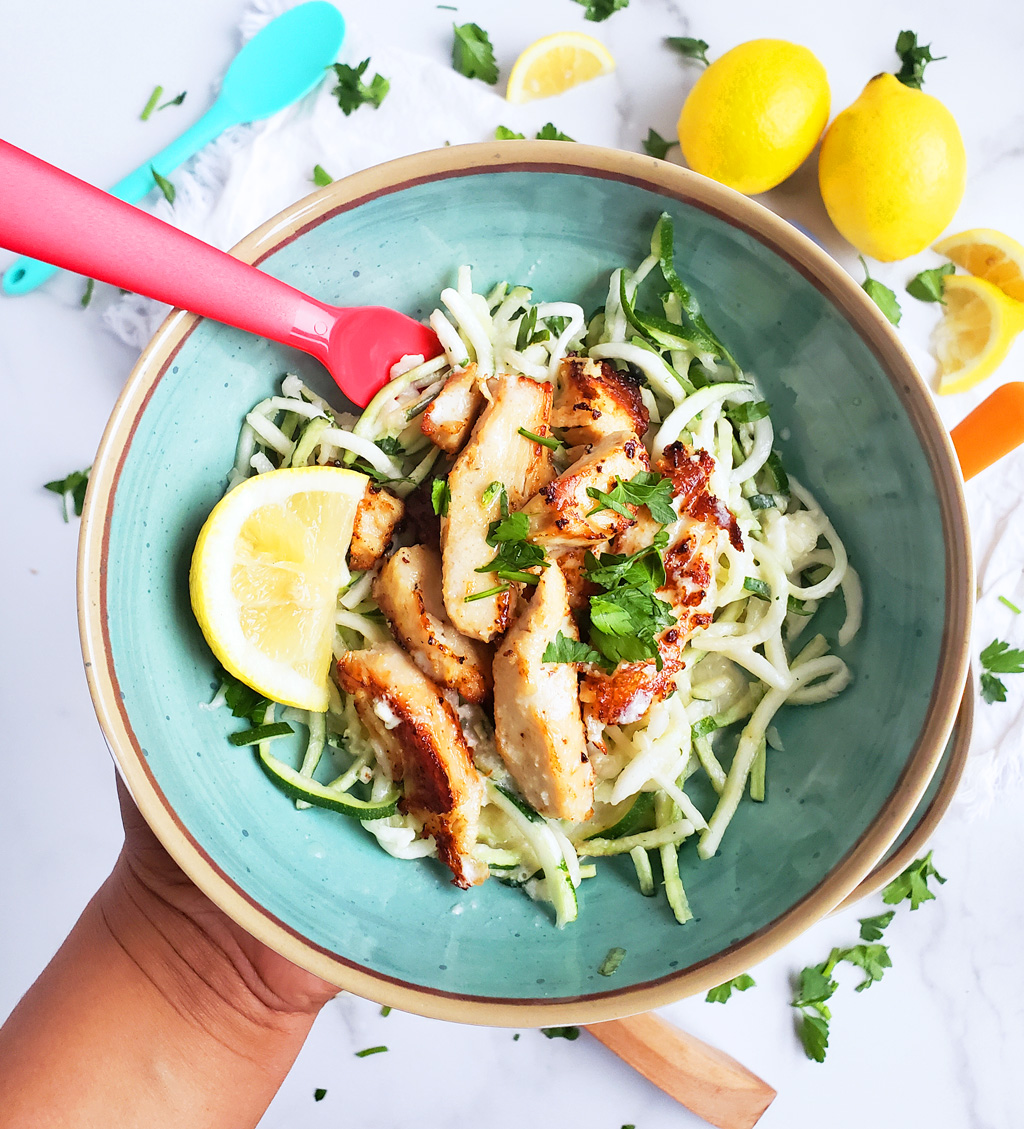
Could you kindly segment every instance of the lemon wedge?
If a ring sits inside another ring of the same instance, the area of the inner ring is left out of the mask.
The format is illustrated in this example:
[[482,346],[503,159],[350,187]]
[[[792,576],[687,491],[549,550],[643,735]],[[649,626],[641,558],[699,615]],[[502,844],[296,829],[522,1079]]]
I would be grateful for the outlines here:
[[1012,299],[1024,302],[1024,246],[1008,236],[993,229],[977,228],[947,237],[932,246],[934,250],[968,271],[972,275],[990,281]]
[[1024,327],[1024,304],[1008,297],[996,285],[982,278],[956,274],[944,277],[945,315],[935,331],[934,348],[940,367],[939,393],[946,394],[965,391],[993,373],[1007,354],[1016,336]]
[[606,47],[596,38],[580,32],[566,31],[543,37],[526,48],[515,62],[509,76],[506,94],[507,101],[516,104],[561,93],[581,83],[612,72],[615,68],[615,60]]
[[368,481],[365,475],[335,467],[312,466],[271,471],[247,479],[218,502],[200,532],[191,563],[190,588],[193,610],[209,646],[226,670],[265,696],[280,703],[318,712],[326,711],[337,593],[347,576],[346,555],[352,535],[354,516]]

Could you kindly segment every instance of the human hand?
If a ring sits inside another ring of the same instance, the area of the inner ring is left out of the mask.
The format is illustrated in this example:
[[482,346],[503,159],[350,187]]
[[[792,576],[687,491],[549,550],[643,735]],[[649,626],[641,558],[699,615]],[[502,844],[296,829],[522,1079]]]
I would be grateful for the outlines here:
[[[200,977],[245,1010],[266,1008],[272,1013],[295,1013],[315,1015],[339,988],[302,969],[247,933],[221,910],[191,880],[173,860],[142,817],[119,775],[116,781],[125,838],[123,849],[106,887],[105,913],[113,931],[133,925],[131,915],[141,913],[183,962],[182,973],[190,972]],[[230,970],[237,974],[238,985],[230,984]]]

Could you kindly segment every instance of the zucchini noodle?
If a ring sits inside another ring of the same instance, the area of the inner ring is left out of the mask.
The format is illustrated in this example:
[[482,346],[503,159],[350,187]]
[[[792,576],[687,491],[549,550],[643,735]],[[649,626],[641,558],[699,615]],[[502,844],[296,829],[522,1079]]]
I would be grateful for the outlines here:
[[[782,468],[771,417],[756,382],[718,340],[672,261],[672,223],[666,215],[656,225],[650,252],[633,272],[624,266],[611,272],[604,309],[590,317],[573,301],[536,301],[530,288],[489,279],[486,293],[476,293],[470,268],[462,265],[428,320],[444,351],[434,359],[404,358],[358,419],[340,414],[293,375],[245,415],[227,487],[276,467],[338,461],[365,470],[401,499],[414,493],[437,470],[442,453],[421,430],[421,415],[451,377],[475,363],[480,391],[489,400],[488,377],[505,372],[556,383],[569,352],[606,364],[633,380],[651,422],[645,437],[653,472],[681,444],[701,465],[710,495],[735,524],[689,517],[680,496],[672,503],[677,520],[663,526],[670,545],[689,544],[691,553],[705,553],[711,577],[702,589],[702,621],[691,630],[662,697],[648,697],[615,724],[586,720],[595,778],[595,810],[585,824],[564,823],[531,810],[518,796],[495,746],[493,717],[446,690],[485,786],[476,857],[497,878],[553,905],[558,926],[573,922],[581,908],[579,889],[603,867],[581,866],[580,859],[628,855],[641,895],[663,891],[679,924],[693,918],[682,875],[713,861],[745,792],[770,809],[771,760],[782,745],[774,723],[782,707],[824,704],[851,684],[852,670],[818,631],[798,651],[796,641],[826,602],[840,592],[846,610],[835,640],[842,649],[854,640],[864,616],[864,592],[841,539],[813,493]],[[349,697],[332,684],[328,713],[284,715],[310,731],[300,773],[308,778],[331,762],[329,791],[368,790],[372,802],[391,795],[394,788]],[[379,565],[349,576],[336,606],[335,656],[393,638],[372,597]],[[417,859],[438,854],[420,819],[399,812],[361,823],[394,858]],[[382,701],[378,715],[387,729],[398,721]],[[687,789],[692,779],[704,782],[700,806]],[[207,708],[224,703],[224,687]]]

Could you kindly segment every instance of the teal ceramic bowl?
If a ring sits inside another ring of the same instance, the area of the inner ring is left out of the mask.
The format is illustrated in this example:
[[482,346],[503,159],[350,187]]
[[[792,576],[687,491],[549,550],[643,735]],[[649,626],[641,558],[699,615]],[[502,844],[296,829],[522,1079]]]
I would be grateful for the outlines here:
[[[599,305],[609,270],[642,259],[655,219],[666,209],[675,218],[678,268],[692,281],[709,321],[771,401],[786,464],[825,504],[862,577],[866,601],[864,628],[845,654],[857,677],[848,691],[825,705],[786,708],[776,720],[786,751],[770,758],[766,804],[743,803],[718,857],[704,864],[686,849],[680,859],[695,920],[678,926],[664,901],[639,896],[628,859],[607,866],[582,888],[580,920],[560,932],[546,908],[495,882],[460,893],[435,863],[392,860],[357,824],[325,810],[298,811],[261,773],[250,751],[229,746],[230,717],[199,708],[210,699],[215,665],[190,612],[186,571],[197,532],[224,488],[241,418],[288,371],[297,371],[337,402],[338,392],[314,362],[282,347],[182,312],[172,313],[143,355],[114,412],[95,465],[83,531],[80,567],[80,610],[85,656],[97,712],[120,769],[146,819],[186,872],[240,924],[297,963],[358,994],[413,1012],[469,1022],[518,1025],[605,1021],[706,989],[757,963],[847,897],[889,849],[921,799],[949,737],[967,673],[972,574],[959,472],[929,396],[887,323],[853,281],[812,242],[760,206],[699,176],[646,157],[567,144],[514,142],[443,149],[367,170],[303,200],[245,240],[234,253],[317,297],[340,304],[383,304],[425,317],[460,263],[472,264],[477,285],[503,280],[529,284],[541,297]],[[612,947],[627,951],[613,978],[597,972]]]

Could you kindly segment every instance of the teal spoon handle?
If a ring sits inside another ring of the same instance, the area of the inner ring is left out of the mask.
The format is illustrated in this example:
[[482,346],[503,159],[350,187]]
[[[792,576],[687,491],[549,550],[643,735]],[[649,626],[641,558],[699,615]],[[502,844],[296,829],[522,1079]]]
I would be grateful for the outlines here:
[[[123,178],[109,190],[109,194],[125,202],[134,204],[147,195],[156,185],[152,172],[154,168],[162,175],[168,175],[229,127],[239,123],[225,99],[218,99],[196,123],[147,162]],[[2,289],[8,295],[22,295],[33,291],[55,273],[59,268],[43,261],[21,256],[2,276]]]

